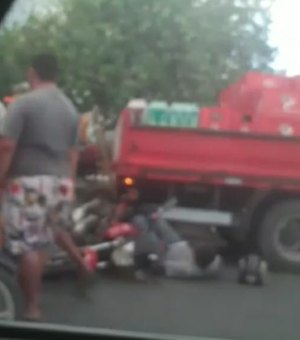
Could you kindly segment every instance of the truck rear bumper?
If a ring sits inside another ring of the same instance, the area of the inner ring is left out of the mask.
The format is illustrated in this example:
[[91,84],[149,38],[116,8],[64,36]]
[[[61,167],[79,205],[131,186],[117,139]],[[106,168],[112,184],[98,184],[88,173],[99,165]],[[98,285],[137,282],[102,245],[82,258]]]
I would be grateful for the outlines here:
[[233,227],[234,223],[234,217],[233,213],[211,210],[190,208],[176,207],[165,211],[162,213],[162,217],[169,221],[185,223],[204,225],[208,225],[208,224],[220,227]]

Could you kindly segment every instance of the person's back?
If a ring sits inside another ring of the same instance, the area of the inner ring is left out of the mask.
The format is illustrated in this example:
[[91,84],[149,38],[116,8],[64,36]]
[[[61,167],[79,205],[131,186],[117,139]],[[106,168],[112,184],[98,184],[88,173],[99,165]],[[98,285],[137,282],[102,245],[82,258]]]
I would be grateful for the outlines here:
[[78,116],[76,110],[70,100],[54,85],[50,85],[46,87],[39,88],[23,96],[10,106],[9,113],[15,116],[15,119],[24,121],[23,127],[21,132],[14,126],[10,126],[9,121],[6,130],[12,135],[20,134],[12,164],[8,175],[14,177],[25,176],[48,175],[63,177],[69,177],[71,173],[69,157],[69,150],[73,147],[76,140],[76,136],[78,121]]

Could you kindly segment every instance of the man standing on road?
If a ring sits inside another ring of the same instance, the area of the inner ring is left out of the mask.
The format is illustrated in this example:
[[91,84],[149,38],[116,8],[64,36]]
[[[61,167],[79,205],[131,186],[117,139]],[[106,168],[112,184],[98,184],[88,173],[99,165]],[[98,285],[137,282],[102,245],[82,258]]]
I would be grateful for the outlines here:
[[81,274],[86,275],[88,271],[80,251],[75,245],[69,233],[71,208],[74,197],[74,186],[78,157],[76,148],[78,125],[78,115],[72,103],[60,90],[56,85],[56,80],[58,69],[56,58],[51,55],[37,55],[33,60],[27,74],[28,81],[32,89],[30,93],[23,95],[9,106],[4,126],[3,138],[0,143],[0,183],[5,188],[3,200],[3,218],[5,226],[6,242],[8,250],[18,259],[18,275],[20,286],[23,292],[25,305],[24,317],[29,320],[37,320],[41,318],[40,301],[40,294],[42,274],[47,257],[49,248],[54,240],[66,251],[77,265]]

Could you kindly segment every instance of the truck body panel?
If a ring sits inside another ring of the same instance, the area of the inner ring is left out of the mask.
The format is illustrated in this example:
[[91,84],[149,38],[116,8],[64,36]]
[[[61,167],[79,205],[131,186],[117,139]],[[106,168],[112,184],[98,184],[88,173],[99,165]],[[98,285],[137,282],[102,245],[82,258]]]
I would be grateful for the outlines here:
[[210,183],[222,185],[233,185],[248,186],[258,188],[280,188],[290,190],[300,190],[300,138],[278,136],[263,134],[253,134],[229,131],[214,131],[207,129],[173,129],[157,127],[135,127],[130,124],[129,110],[124,110],[121,116],[122,134],[118,157],[114,164],[114,168],[118,177],[130,177],[177,182],[202,183]]

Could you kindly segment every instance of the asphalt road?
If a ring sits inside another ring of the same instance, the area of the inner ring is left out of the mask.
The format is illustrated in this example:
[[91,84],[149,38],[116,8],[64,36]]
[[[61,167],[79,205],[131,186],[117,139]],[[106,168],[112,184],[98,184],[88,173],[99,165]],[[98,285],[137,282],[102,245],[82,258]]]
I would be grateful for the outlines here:
[[163,280],[157,283],[144,284],[118,280],[98,275],[85,298],[78,296],[75,283],[73,278],[63,276],[59,278],[46,281],[43,303],[46,320],[52,323],[81,326],[107,328],[120,330],[209,337],[229,339],[268,339],[277,340],[288,339],[300,339],[300,296],[299,292],[300,284],[300,276],[277,274],[270,275],[268,286],[260,288],[241,286],[236,283],[236,276],[234,268],[226,268],[220,280],[214,281],[187,281]]

